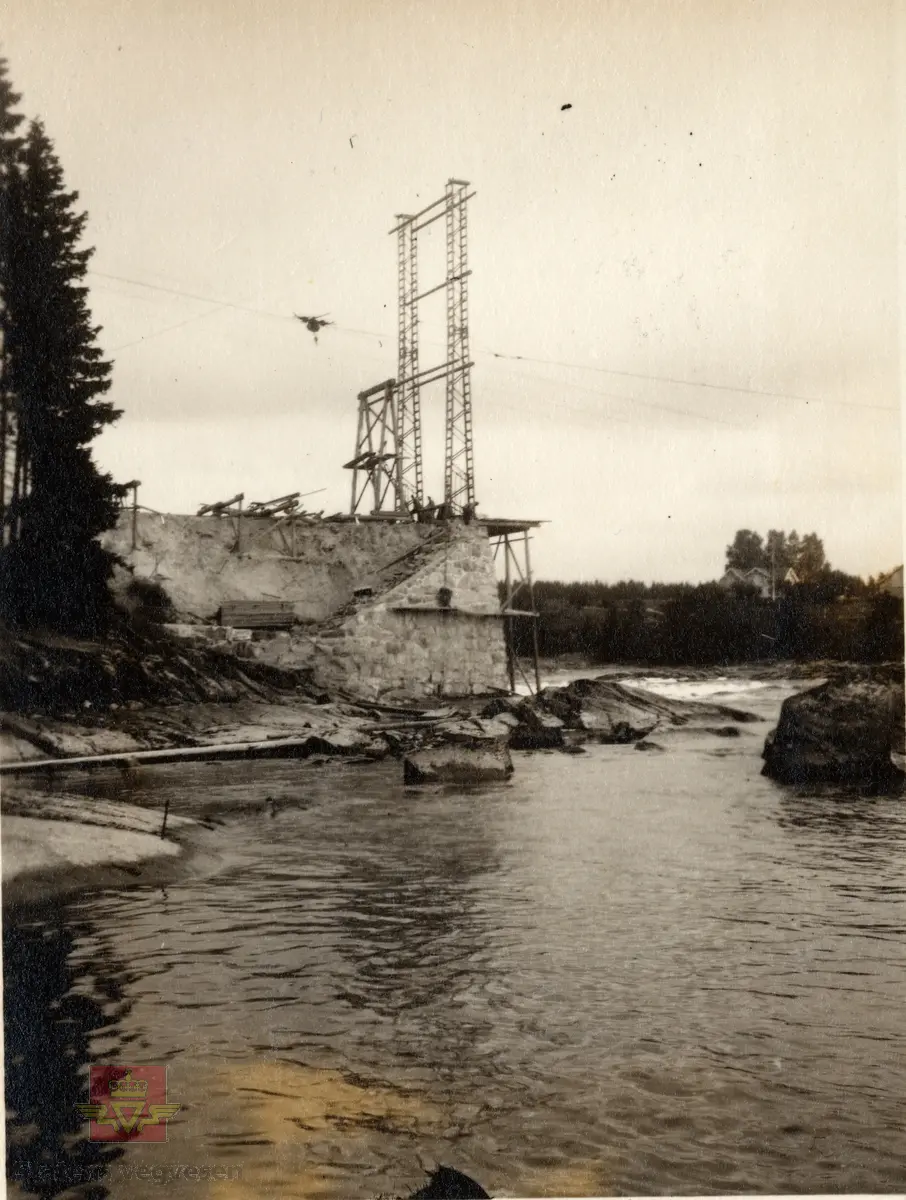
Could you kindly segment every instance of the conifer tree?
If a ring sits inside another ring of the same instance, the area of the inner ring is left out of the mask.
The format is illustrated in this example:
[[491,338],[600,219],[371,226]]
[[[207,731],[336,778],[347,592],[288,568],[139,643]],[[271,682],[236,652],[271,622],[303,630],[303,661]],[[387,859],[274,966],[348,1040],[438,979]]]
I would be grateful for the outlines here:
[[114,523],[125,490],[96,468],[89,443],[120,414],[103,396],[110,389],[110,369],[95,341],[100,328],[93,326],[83,281],[93,250],[80,248],[87,217],[75,210],[78,193],[65,191],[63,170],[41,123],[34,121],[21,144],[15,148],[2,182],[7,225],[0,283],[2,295],[4,389],[12,399],[18,427],[19,452],[28,486],[7,514],[16,534],[0,553],[0,612],[11,624],[44,626],[76,632],[94,632],[102,627],[110,610],[107,584],[113,560],[97,543],[96,536]]
[[[18,156],[23,143],[16,131],[24,119],[15,109],[21,97],[13,91],[8,78],[6,60],[0,57],[0,283],[7,278],[11,225],[9,181],[12,172],[17,169]],[[5,519],[5,507],[12,491],[15,465],[15,416],[13,399],[6,385],[4,342],[5,338],[5,306],[4,289],[0,285],[0,519]],[[6,542],[5,536],[0,539],[0,546]]]

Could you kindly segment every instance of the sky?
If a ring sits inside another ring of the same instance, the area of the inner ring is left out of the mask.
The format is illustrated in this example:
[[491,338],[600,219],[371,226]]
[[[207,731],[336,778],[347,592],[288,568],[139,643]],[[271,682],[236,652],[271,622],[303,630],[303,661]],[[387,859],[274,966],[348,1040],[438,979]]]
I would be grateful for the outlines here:
[[[7,0],[0,42],[25,115],[42,117],[89,222],[91,308],[114,366],[112,397],[123,417],[94,444],[98,462],[120,480],[141,479],[140,502],[161,511],[186,512],[241,491],[256,501],[300,490],[313,510],[348,511],[358,392],[396,373],[396,213],[415,211],[442,195],[447,178],[469,179],[469,299],[477,498],[482,514],[547,520],[531,544],[536,578],[701,581],[718,577],[736,529],[817,531],[833,566],[868,577],[902,562],[900,414],[898,188],[906,110],[898,85],[898,53],[906,42],[893,2],[851,0],[576,0],[570,5],[508,0],[153,0]],[[443,383],[422,390],[426,491],[441,499]],[[444,358],[443,294],[422,303],[421,364]],[[420,280],[425,288],[443,278],[442,221],[421,236]],[[334,323],[315,340],[291,314],[329,314]]]

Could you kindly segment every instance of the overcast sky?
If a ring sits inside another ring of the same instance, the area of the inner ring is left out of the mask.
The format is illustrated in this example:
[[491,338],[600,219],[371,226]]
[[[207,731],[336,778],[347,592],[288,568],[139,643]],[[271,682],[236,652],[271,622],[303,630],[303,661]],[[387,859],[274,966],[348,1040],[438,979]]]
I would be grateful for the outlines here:
[[[725,546],[739,527],[819,532],[833,565],[868,576],[902,561],[897,276],[897,25],[885,0],[579,0],[569,5],[507,0],[66,0],[9,0],[0,41],[25,113],[42,117],[90,220],[92,307],[115,365],[113,397],[124,416],[97,444],[97,458],[120,479],[141,478],[144,504],[180,512],[243,490],[249,500],[324,488],[310,503],[329,512],[347,508],[358,391],[396,373],[396,249],[392,218],[439,197],[449,176],[470,180],[470,304],[477,493],[483,513],[550,520],[532,544],[537,575],[547,578],[705,580],[721,574]],[[443,384],[424,390],[426,484],[441,497]],[[422,365],[443,360],[443,293],[423,305]],[[422,237],[424,287],[442,278],[442,222]],[[291,313],[328,313],[337,322],[314,341]]]

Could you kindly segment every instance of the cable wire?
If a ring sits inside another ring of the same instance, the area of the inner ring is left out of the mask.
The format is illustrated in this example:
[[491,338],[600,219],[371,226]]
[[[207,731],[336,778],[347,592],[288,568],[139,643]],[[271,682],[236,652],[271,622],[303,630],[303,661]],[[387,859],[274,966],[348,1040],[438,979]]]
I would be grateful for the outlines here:
[[[520,361],[572,370],[580,370],[672,385],[694,387],[741,395],[780,400],[791,400],[807,404],[822,404],[854,409],[894,412],[899,412],[897,406],[856,403],[759,389],[607,368],[600,366],[532,356],[507,353],[486,349],[475,353],[502,360]],[[163,285],[89,269],[88,274],[97,277],[165,293],[189,300],[212,304],[219,308],[227,308],[260,316],[287,321],[295,319],[293,315],[219,299]],[[636,398],[616,397],[611,393],[599,392],[628,402],[689,416],[699,415],[702,419],[730,425],[734,423],[684,410],[672,408]],[[390,340],[391,334],[342,326],[335,323],[331,326],[339,332]]]

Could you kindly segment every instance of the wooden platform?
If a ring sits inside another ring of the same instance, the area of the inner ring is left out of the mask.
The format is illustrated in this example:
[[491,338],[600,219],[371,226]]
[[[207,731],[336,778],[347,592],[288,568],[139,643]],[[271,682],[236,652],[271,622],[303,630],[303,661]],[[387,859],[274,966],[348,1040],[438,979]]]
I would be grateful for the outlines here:
[[229,601],[222,604],[218,616],[220,625],[243,629],[288,629],[294,624],[294,607],[291,602],[275,601]]

